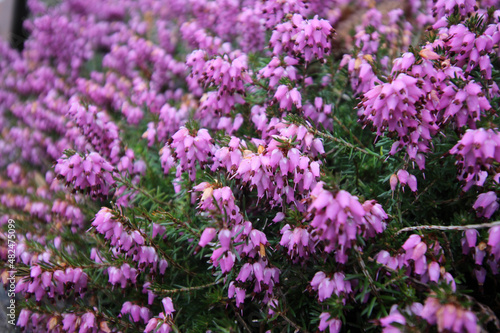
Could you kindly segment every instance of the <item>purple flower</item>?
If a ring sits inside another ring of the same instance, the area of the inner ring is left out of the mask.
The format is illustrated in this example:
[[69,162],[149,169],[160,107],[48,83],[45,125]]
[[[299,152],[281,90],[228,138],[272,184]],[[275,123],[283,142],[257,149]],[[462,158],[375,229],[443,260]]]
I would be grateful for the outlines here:
[[107,197],[110,193],[115,184],[112,174],[114,170],[113,166],[107,161],[101,157],[98,153],[92,152],[92,153],[82,156],[77,153],[73,154],[72,156],[58,159],[55,169],[58,179],[65,179],[67,186],[72,185],[75,191],[79,191],[83,193],[89,193],[94,200],[100,197]]
[[495,192],[491,191],[485,193],[481,193],[476,201],[472,207],[476,210],[478,216],[483,216],[488,219],[489,219],[498,208],[499,206],[498,199]]
[[162,302],[166,316],[172,316],[173,312],[175,312],[175,311],[172,300],[170,297],[167,297],[162,299]]
[[156,329],[157,326],[159,321],[158,318],[151,318],[148,322],[144,331],[146,333],[148,333]]
[[319,317],[320,319],[320,323],[318,329],[321,331],[325,331],[327,327],[328,328],[330,333],[336,333],[340,332],[341,327],[342,323],[339,319],[333,318],[332,319],[330,313],[322,312]]

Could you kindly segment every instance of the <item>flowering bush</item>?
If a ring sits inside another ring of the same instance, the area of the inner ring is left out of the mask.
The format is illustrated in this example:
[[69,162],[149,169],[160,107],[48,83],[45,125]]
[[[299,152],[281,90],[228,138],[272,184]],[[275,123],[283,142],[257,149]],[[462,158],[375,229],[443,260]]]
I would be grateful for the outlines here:
[[28,0],[31,15],[24,25],[30,35],[21,53],[0,42],[0,226],[16,221],[16,239],[0,236],[1,278],[6,287],[12,266],[16,267],[17,327],[26,332],[244,332],[300,331],[467,332],[500,331],[499,267],[500,261],[500,222],[495,222],[500,204],[500,141],[498,112],[500,92],[500,1],[404,1],[405,10],[390,7],[390,2],[357,0],[167,0],[67,0],[51,6],[40,0]]

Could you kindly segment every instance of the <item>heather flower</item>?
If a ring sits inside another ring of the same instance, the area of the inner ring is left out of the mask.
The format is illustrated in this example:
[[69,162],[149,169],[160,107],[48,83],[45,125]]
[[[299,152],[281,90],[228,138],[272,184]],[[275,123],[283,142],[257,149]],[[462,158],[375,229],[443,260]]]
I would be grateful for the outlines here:
[[340,263],[345,263],[347,260],[347,250],[352,247],[356,240],[358,233],[372,238],[377,233],[383,231],[385,227],[384,221],[387,217],[380,205],[370,202],[363,204],[359,203],[358,198],[342,190],[334,194],[323,189],[323,183],[319,182],[314,188],[311,193],[312,201],[308,209],[309,217],[311,220],[310,225],[319,239],[325,241],[325,251],[330,252],[335,251],[335,258]]
[[335,31],[327,20],[320,19],[316,16],[310,20],[305,19],[301,14],[294,14],[289,21],[276,25],[271,37],[269,44],[273,50],[273,54],[277,55],[284,51],[290,55],[295,57],[302,56],[307,63],[311,61],[313,57],[321,60],[330,53],[331,47],[331,42]]
[[421,153],[428,151],[431,138],[437,131],[436,120],[435,116],[426,109],[422,108],[421,100],[425,98],[425,92],[419,87],[423,83],[415,78],[405,74],[400,74],[390,83],[386,83],[376,86],[364,94],[363,100],[360,104],[358,114],[364,123],[372,123],[377,132],[377,136],[382,136],[387,131],[396,134],[399,138],[399,142],[395,142],[390,153],[395,154],[402,147],[406,147],[409,158],[416,161],[422,170],[424,166],[420,161],[422,157]]
[[[89,106],[87,109],[77,102],[73,102],[67,114],[74,120],[75,124],[80,130],[84,138],[82,144],[77,146],[77,150],[84,151],[88,149],[94,150],[112,163],[117,163],[121,149],[121,141],[118,134],[119,132],[118,126],[114,123],[104,111],[100,111],[94,106]],[[76,138],[76,142],[81,141]]]
[[468,333],[478,332],[477,322],[477,318],[474,313],[454,304],[441,304],[438,299],[432,296],[429,296],[426,301],[419,315],[431,325],[437,324],[439,332],[447,331],[456,332],[470,332]]
[[196,178],[196,161],[202,168],[213,152],[212,138],[206,129],[200,129],[195,133],[182,126],[172,137],[171,143],[167,144],[160,152],[162,163],[165,173],[168,173],[169,169],[173,166],[171,156],[177,163],[176,177],[180,177],[183,172],[187,171],[191,180],[194,181]]
[[398,311],[397,306],[398,305],[394,305],[393,307],[392,305],[389,315],[381,319],[380,318],[380,323],[383,328],[383,332],[386,333],[396,333],[401,331],[396,327],[398,326],[392,326],[393,323],[397,323],[403,325],[407,324],[406,323],[406,318]]
[[488,219],[489,219],[498,208],[499,206],[495,192],[489,191],[490,192],[480,194],[477,199],[473,206],[476,211],[478,216],[483,216]]
[[285,56],[283,60],[275,56],[271,60],[268,65],[267,65],[259,71],[259,75],[264,78],[269,78],[269,87],[275,87],[279,82],[283,78],[287,78],[292,81],[295,81],[300,78],[298,71],[294,66],[300,63],[294,58],[289,56]]
[[343,273],[335,272],[332,277],[327,277],[325,273],[320,271],[316,273],[313,279],[310,284],[311,284],[312,289],[318,292],[318,298],[321,303],[326,299],[330,298],[334,294],[339,297],[343,299],[343,303],[346,300],[342,296],[352,293],[351,285],[350,281],[346,281]]
[[172,299],[169,297],[167,297],[162,300],[162,304],[165,312],[160,313],[158,317],[154,317],[149,320],[144,331],[147,333],[155,330],[159,326],[158,330],[156,332],[168,333],[172,331],[172,326],[173,322],[172,321],[174,309]]
[[493,162],[500,162],[500,146],[497,148],[500,138],[494,130],[490,129],[486,130],[481,128],[477,130],[469,129],[450,151],[451,154],[456,155],[459,172],[458,179],[465,181],[464,191],[466,191],[473,185],[482,186],[486,179],[488,173],[484,170],[489,170],[493,168]]
[[231,298],[235,298],[236,302],[236,306],[239,307],[244,301],[246,296],[245,289],[240,288],[235,286],[234,282],[231,282],[228,290],[228,297]]
[[175,312],[172,301],[173,300],[169,297],[162,299],[162,302],[166,316],[172,316],[173,312]]
[[65,180],[66,186],[72,185],[74,192],[80,192],[89,194],[94,199],[110,195],[115,183],[111,172],[115,170],[112,165],[97,153],[92,152],[83,156],[77,153],[58,159],[55,167],[55,171],[58,179]]
[[216,234],[216,229],[212,228],[206,228],[203,232],[201,236],[201,238],[199,242],[199,246],[203,247],[210,243],[215,236]]
[[291,89],[284,85],[279,85],[274,96],[275,99],[279,104],[280,109],[291,111],[293,104],[298,109],[302,108],[301,95],[299,91],[295,88]]
[[328,313],[324,312],[320,314],[320,322],[319,327],[318,327],[320,331],[325,331],[327,327],[328,329],[329,327],[329,332],[333,333],[337,333],[340,332],[341,327],[342,323],[339,319],[333,318],[330,317],[332,316]]
[[500,258],[500,226],[496,226],[492,228],[489,231],[488,245],[492,247],[491,252],[493,255],[496,261]]

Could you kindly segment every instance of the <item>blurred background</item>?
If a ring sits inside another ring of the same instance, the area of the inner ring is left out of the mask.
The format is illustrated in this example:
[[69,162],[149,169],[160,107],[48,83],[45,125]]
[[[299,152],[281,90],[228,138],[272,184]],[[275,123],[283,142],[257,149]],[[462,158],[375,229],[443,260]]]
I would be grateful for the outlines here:
[[12,47],[21,50],[26,39],[27,35],[23,28],[22,23],[27,14],[26,0],[0,0],[0,38],[10,43]]

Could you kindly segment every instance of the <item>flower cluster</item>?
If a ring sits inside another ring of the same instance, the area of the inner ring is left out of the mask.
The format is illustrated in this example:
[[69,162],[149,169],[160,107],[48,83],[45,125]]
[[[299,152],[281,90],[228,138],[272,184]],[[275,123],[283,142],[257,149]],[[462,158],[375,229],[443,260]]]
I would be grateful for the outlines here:
[[[441,265],[444,264],[440,255],[442,255],[442,249],[439,243],[435,242],[429,245],[418,235],[414,234],[409,237],[402,246],[405,253],[401,253],[395,256],[391,256],[387,251],[383,250],[377,256],[377,262],[393,270],[401,269],[405,266],[407,275],[413,274],[419,277],[421,281],[426,282],[432,281],[436,283],[442,280],[451,285],[452,289],[456,291],[456,284],[452,275]],[[431,258],[441,258],[436,261],[427,262],[427,255]]]
[[320,175],[320,163],[308,157],[301,154],[299,150],[291,145],[291,139],[276,136],[267,144],[258,140],[259,145],[256,153],[244,148],[247,144],[234,136],[227,147],[222,147],[213,154],[215,162],[212,167],[212,171],[223,167],[231,174],[231,178],[237,178],[252,188],[256,188],[258,198],[268,197],[270,205],[281,205],[285,203],[293,203],[301,208],[300,196],[295,196],[296,188],[305,195],[309,191],[314,187]]
[[75,192],[87,193],[93,198],[106,197],[111,194],[115,184],[113,176],[114,167],[98,153],[93,152],[83,156],[77,153],[58,159],[55,168],[55,172],[57,175],[57,179],[64,180],[67,187],[71,185]]
[[129,300],[122,305],[121,314],[124,315],[128,314],[130,319],[134,322],[138,322],[142,320],[144,323],[148,323],[150,318],[151,318],[151,314],[150,310],[146,307],[142,307],[136,304],[132,304]]
[[275,56],[271,60],[264,68],[259,71],[259,76],[263,78],[269,78],[269,87],[275,87],[279,83],[281,79],[286,78],[292,81],[295,81],[300,78],[296,67],[293,67],[299,63],[299,61],[293,57],[287,56],[282,60]]
[[188,171],[189,177],[193,182],[196,178],[196,161],[202,168],[213,153],[214,148],[212,142],[212,138],[206,129],[201,129],[195,133],[193,133],[185,127],[181,127],[172,137],[171,142],[166,145],[160,152],[161,160],[165,173],[168,173],[177,161],[177,170],[176,174],[179,178],[183,171]]
[[147,333],[152,331],[160,333],[168,333],[172,331],[172,327],[173,323],[172,318],[175,311],[171,297],[167,297],[162,300],[162,303],[164,308],[164,312],[160,313],[158,317],[154,317],[149,320],[144,332]]
[[[75,129],[80,129],[82,136],[73,139],[74,141],[82,144],[77,144],[78,151],[94,150],[114,164],[118,162],[121,147],[121,143],[118,134],[119,128],[110,119],[108,115],[102,111],[98,111],[97,107],[91,106],[87,109],[83,106],[75,102],[68,111],[68,115],[74,120],[74,124],[68,122],[68,127]],[[87,141],[91,145],[87,147]]]
[[435,122],[436,120],[430,110],[423,108],[423,102],[425,99],[426,95],[422,89],[423,82],[415,78],[405,74],[399,74],[392,82],[376,86],[365,94],[361,106],[359,113],[361,121],[371,122],[377,131],[377,136],[382,136],[386,130],[398,134],[399,140],[394,143],[391,153],[395,154],[400,147],[406,147],[409,156],[412,160],[416,160],[420,168],[424,168],[425,162],[424,156],[418,152],[427,152],[431,136],[437,132],[438,128]]
[[314,277],[310,283],[312,289],[318,292],[318,298],[320,302],[322,302],[330,297],[334,294],[345,302],[345,298],[343,296],[351,293],[352,291],[351,285],[350,281],[346,281],[343,273],[335,272],[332,277],[327,277],[324,272],[321,271],[316,273]]
[[318,238],[324,242],[326,252],[335,252],[335,258],[339,263],[343,263],[347,262],[348,256],[348,250],[352,248],[356,241],[358,234],[364,237],[374,237],[377,233],[381,233],[385,228],[385,222],[387,215],[379,204],[374,201],[367,201],[361,205],[358,198],[342,190],[334,194],[324,189],[324,183],[320,182],[315,186],[311,192],[312,201],[308,209],[310,224]]
[[465,182],[464,190],[468,190],[473,185],[482,186],[488,176],[488,171],[493,172],[495,181],[497,178],[494,169],[494,162],[500,161],[500,146],[497,150],[500,136],[492,129],[485,130],[484,127],[476,130],[469,129],[451,150],[450,148],[450,154],[456,155],[459,175],[458,178]]
[[65,292],[70,291],[74,291],[76,297],[83,296],[87,290],[88,276],[81,268],[76,268],[74,269],[70,267],[65,270],[43,271],[40,265],[35,265],[31,267],[29,279],[23,279],[18,282],[16,286],[16,292],[22,292],[35,295],[36,301],[41,301],[44,296],[53,299],[59,295],[64,295]]
[[310,254],[315,252],[314,245],[317,239],[317,237],[311,235],[311,234],[306,228],[302,227],[297,227],[293,228],[287,223],[281,230],[282,237],[279,244],[287,249],[288,254],[292,260],[296,261],[300,258],[307,258]]
[[[103,207],[96,215],[92,225],[98,233],[103,234],[105,239],[109,241],[111,246],[115,248],[118,253],[122,253],[136,262],[141,270],[147,268],[155,271],[159,269],[160,274],[164,274],[165,270],[168,265],[167,261],[159,255],[156,248],[148,244],[150,242],[148,236],[141,230],[131,228],[129,223],[123,222],[123,217],[117,216],[110,208]],[[136,270],[125,264],[119,268],[113,267],[108,269],[109,277],[109,281],[113,284],[119,282],[124,286],[129,279],[133,284],[136,278]]]
[[381,319],[380,323],[383,328],[384,333],[400,332],[401,329],[414,329],[418,327],[423,330],[425,328],[417,326],[418,321],[414,323],[408,320],[407,317],[414,317],[423,319],[429,325],[437,325],[438,332],[464,332],[471,333],[478,332],[477,322],[477,318],[474,313],[456,304],[450,303],[442,303],[434,295],[428,297],[423,305],[420,303],[414,303],[410,306],[403,309],[398,309],[397,305],[393,306],[389,315]]
[[320,19],[316,16],[310,20],[306,19],[300,14],[294,14],[289,21],[276,25],[270,40],[269,44],[272,49],[275,56],[285,52],[295,57],[302,57],[306,62],[310,62],[313,58],[321,60],[326,56],[330,54],[331,48],[331,42],[335,31],[327,20]]
[[207,61],[205,59],[207,56],[204,51],[198,50],[192,53],[186,60],[186,64],[192,68],[190,78],[192,78],[191,87],[201,86],[208,87],[215,86],[219,90],[209,92],[202,98],[200,108],[207,111],[199,115],[203,117],[208,114],[220,114],[224,115],[229,114],[235,103],[242,104],[246,103],[242,97],[245,93],[245,83],[251,83],[252,81],[248,73],[247,56],[243,53],[236,51],[222,57],[218,56]]
[[500,269],[500,226],[495,221],[499,210],[499,169],[498,139],[500,10],[500,0],[407,1],[403,10],[385,1],[348,0],[169,0],[64,0],[49,4],[42,0],[29,0],[30,15],[24,25],[30,35],[17,51],[0,40],[0,243],[0,280],[19,293],[17,327],[28,332],[144,332],[289,330],[338,332],[342,329],[401,331],[476,332],[496,327],[496,299],[484,293],[493,288]]
[[403,190],[407,184],[412,192],[416,192],[417,190],[417,180],[415,176],[408,173],[408,171],[401,169],[402,170],[398,170],[395,174],[391,175],[390,179],[390,183],[391,189],[393,192],[395,190],[398,183],[402,186]]

